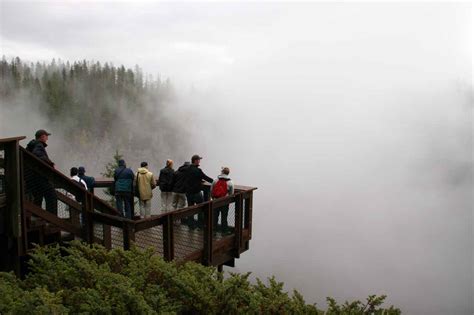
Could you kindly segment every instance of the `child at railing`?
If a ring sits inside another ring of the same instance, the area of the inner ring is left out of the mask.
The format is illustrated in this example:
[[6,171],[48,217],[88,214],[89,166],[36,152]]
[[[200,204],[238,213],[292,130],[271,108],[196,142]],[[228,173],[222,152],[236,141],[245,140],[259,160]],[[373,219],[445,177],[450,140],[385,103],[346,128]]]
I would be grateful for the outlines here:
[[[228,167],[222,167],[221,173],[216,180],[214,180],[211,186],[211,198],[216,199],[228,196],[234,194],[234,185],[230,177],[229,178],[230,170]],[[224,234],[229,234],[230,230],[228,226],[228,220],[229,204],[221,207],[214,210],[214,220],[213,224],[216,232],[220,232]],[[219,213],[221,217],[221,225],[219,228],[218,225]]]

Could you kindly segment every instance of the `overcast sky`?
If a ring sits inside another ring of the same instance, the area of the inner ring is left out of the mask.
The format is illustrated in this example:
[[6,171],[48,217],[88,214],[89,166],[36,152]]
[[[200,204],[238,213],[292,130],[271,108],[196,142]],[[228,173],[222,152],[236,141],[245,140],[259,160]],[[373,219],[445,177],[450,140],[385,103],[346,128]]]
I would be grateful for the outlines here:
[[[325,52],[329,51],[343,62],[368,58],[373,63],[389,63],[385,50],[396,50],[391,55],[403,60],[415,52],[414,58],[423,58],[422,53],[430,51],[432,57],[433,47],[422,47],[433,43],[433,38],[438,37],[437,45],[443,45],[443,36],[450,34],[441,20],[438,26],[419,22],[419,14],[425,13],[427,18],[433,17],[442,10],[442,4],[433,5],[401,3],[384,7],[373,4],[347,4],[330,5],[322,3],[295,5],[284,4],[190,3],[109,3],[55,1],[51,2],[2,1],[0,33],[3,53],[8,56],[19,56],[27,60],[60,58],[64,60],[79,60],[84,59],[105,61],[132,66],[139,64],[148,74],[169,76],[176,82],[201,85],[218,80],[232,71],[250,68],[278,52],[311,45],[311,53],[315,45]],[[440,58],[452,58],[459,52],[470,59],[470,49],[465,51],[469,33],[467,29],[454,42],[450,55],[443,54]],[[472,14],[466,2],[456,14],[464,17],[449,24],[453,28],[465,28],[466,16]],[[378,41],[380,45],[376,51],[365,51],[372,41]],[[390,11],[394,14],[374,14],[369,8],[381,11]],[[384,32],[376,32],[376,26],[384,22]],[[398,20],[401,12],[408,13],[404,20]],[[406,37],[401,47],[393,38],[402,40]],[[406,36],[417,30],[417,36]]]
[[[183,94],[180,105],[195,110],[187,128],[193,129],[193,147],[188,150],[205,156],[201,167],[211,176],[217,175],[220,166],[229,165],[235,182],[260,187],[255,194],[253,236],[249,251],[237,261],[237,269],[263,278],[273,273],[291,289],[298,288],[309,301],[324,304],[325,295],[340,299],[359,299],[374,293],[388,293],[389,302],[401,307],[408,314],[473,314],[473,298],[472,127],[472,7],[470,3],[336,3],[273,4],[231,3],[77,3],[46,2],[38,3],[2,1],[0,31],[2,54],[31,61],[59,58],[66,60],[95,60],[133,67],[136,63],[147,73],[171,78],[179,93],[193,86],[198,94]],[[50,152],[60,151],[51,143]]]

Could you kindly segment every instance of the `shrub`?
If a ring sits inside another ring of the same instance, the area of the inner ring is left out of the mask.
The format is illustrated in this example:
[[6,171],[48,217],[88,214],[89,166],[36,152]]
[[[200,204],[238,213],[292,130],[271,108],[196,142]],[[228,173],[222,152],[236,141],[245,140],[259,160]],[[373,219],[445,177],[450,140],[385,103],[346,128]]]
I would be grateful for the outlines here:
[[41,314],[233,314],[382,314],[390,315],[400,314],[400,310],[393,307],[386,309],[380,308],[386,296],[370,296],[365,303],[358,301],[338,305],[334,299],[328,298],[329,307],[326,312],[317,309],[315,305],[307,304],[296,290],[291,296],[283,290],[283,283],[278,282],[273,277],[268,279],[268,285],[258,279],[254,285],[248,280],[250,273],[242,274],[232,273],[226,278],[214,268],[200,265],[192,262],[180,265],[166,262],[149,250],[134,249],[127,251],[116,249],[108,251],[100,245],[89,245],[74,241],[68,247],[53,246],[36,248],[29,263],[30,271],[25,280],[19,280],[12,274],[0,273],[0,314],[22,314],[26,313]]

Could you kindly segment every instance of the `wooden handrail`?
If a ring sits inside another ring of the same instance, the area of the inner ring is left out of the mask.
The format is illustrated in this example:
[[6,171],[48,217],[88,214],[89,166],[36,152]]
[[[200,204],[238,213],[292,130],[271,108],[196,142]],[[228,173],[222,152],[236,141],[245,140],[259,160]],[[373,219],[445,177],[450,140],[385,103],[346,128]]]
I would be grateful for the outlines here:
[[72,233],[77,236],[81,236],[81,229],[56,216],[55,214],[50,213],[30,202],[25,202],[23,206],[24,206],[25,210],[55,225],[68,232]]
[[60,183],[59,185],[54,185],[58,188],[63,188],[75,195],[79,195],[86,196],[91,195],[94,205],[98,205],[99,211],[107,213],[117,215],[120,213],[114,208],[109,205],[101,199],[87,191],[85,188],[73,182],[70,178],[65,175],[38,158],[34,155],[23,148],[20,148],[23,159],[34,165],[29,165],[34,171],[51,180],[57,184]]
[[18,136],[18,137],[2,138],[0,138],[0,143],[6,143],[14,141],[20,141],[26,138],[26,136]]
[[[113,179],[107,178],[103,178],[97,177],[99,178],[95,178],[95,185],[94,187],[102,188],[106,188],[111,187],[113,183]],[[236,185],[234,186],[235,192],[248,191],[252,191],[258,189],[257,187],[242,185]],[[205,187],[210,188],[210,184],[205,182],[203,185]]]

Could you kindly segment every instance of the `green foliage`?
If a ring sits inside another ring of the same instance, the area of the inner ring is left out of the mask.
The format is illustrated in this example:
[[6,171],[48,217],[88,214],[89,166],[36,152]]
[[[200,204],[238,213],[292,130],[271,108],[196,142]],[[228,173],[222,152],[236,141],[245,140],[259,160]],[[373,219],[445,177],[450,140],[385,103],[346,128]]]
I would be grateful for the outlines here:
[[332,298],[328,297],[327,299],[329,307],[326,313],[328,315],[344,315],[348,314],[353,315],[359,314],[370,315],[394,315],[401,314],[401,311],[391,306],[387,309],[383,309],[379,308],[383,303],[386,297],[385,295],[378,296],[374,295],[370,295],[367,299],[365,304],[360,301],[348,302],[347,301],[342,305],[338,305],[336,301]]
[[283,283],[278,282],[273,278],[268,279],[268,285],[258,279],[255,285],[248,280],[250,274],[240,274],[232,273],[226,278],[214,268],[204,266],[194,263],[188,263],[181,265],[166,262],[154,254],[152,250],[141,250],[134,248],[128,252],[118,249],[109,251],[98,245],[89,246],[78,242],[73,242],[67,247],[56,246],[36,248],[29,263],[31,271],[25,280],[20,280],[11,274],[0,273],[0,314],[22,314],[26,312],[36,314],[63,314],[67,313],[96,314],[336,314],[380,314],[391,315],[400,314],[399,310],[392,307],[388,309],[380,308],[386,296],[370,296],[365,305],[358,301],[339,305],[332,299],[328,298],[329,308],[326,313],[317,309],[315,305],[306,304],[301,294],[295,291],[291,296],[283,290]]
[[120,151],[116,150],[112,161],[107,163],[105,167],[105,170],[101,175],[107,178],[113,178],[115,169],[118,168],[118,164],[119,160],[123,159],[123,155],[118,152]]
[[[154,152],[150,148],[165,148],[170,152],[176,151],[188,143],[188,137],[176,117],[164,114],[164,108],[172,103],[175,98],[173,88],[168,80],[162,81],[143,74],[142,70],[137,66],[132,70],[121,66],[117,67],[107,63],[103,65],[97,62],[83,60],[71,63],[53,59],[49,64],[43,63],[28,64],[16,57],[9,62],[4,56],[0,62],[0,99],[2,99],[2,110],[8,108],[20,110],[21,115],[30,116],[33,124],[40,122],[47,125],[42,127],[67,140],[62,149],[66,152],[76,155],[85,151],[90,155],[91,148],[102,150],[119,147],[126,156],[143,155],[142,151],[148,149],[147,154],[161,160],[166,157]],[[38,116],[42,119],[35,120]],[[153,133],[154,137],[149,136]]]
[[[118,152],[120,151],[116,150],[112,161],[108,162],[105,167],[105,171],[100,174],[106,178],[114,178],[114,174],[116,168],[117,170],[119,160],[123,159],[123,155]],[[109,203],[113,206],[115,206],[115,198],[110,187],[105,190],[105,194],[109,197]]]

